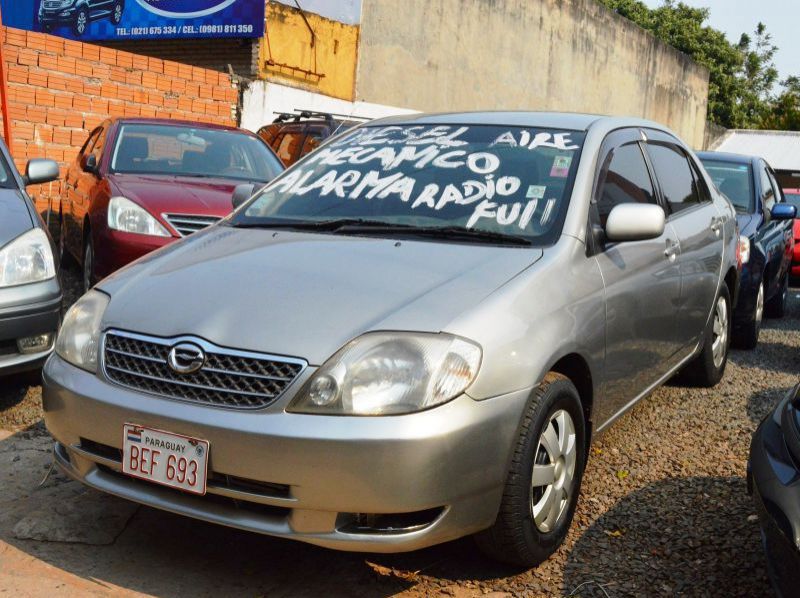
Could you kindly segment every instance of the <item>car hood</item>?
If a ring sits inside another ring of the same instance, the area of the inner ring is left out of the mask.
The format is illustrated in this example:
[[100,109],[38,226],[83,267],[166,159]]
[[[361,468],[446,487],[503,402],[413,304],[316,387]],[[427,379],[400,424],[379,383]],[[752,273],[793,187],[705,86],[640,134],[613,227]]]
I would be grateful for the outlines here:
[[216,178],[181,177],[158,175],[113,174],[108,178],[119,194],[137,203],[155,215],[170,213],[209,215],[221,217],[227,216],[232,210],[232,195],[236,185],[247,181]]
[[305,358],[311,365],[320,365],[349,340],[369,330],[442,331],[453,319],[475,305],[542,256],[540,249],[386,239],[280,231],[235,229],[227,226],[216,226],[137,261],[100,283],[99,288],[111,296],[102,326],[165,337],[195,335],[225,347]]
[[19,191],[11,189],[0,189],[0,247],[2,247],[33,227],[33,220],[25,201],[22,197]]

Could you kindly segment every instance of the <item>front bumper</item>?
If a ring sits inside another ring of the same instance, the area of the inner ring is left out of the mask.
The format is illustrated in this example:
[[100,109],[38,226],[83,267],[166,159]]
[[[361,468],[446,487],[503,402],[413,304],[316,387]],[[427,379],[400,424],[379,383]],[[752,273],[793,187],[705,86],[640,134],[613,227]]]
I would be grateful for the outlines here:
[[793,596],[800,585],[800,551],[797,546],[800,539],[800,468],[789,452],[781,428],[774,420],[771,413],[760,425],[753,436],[748,469],[748,485],[756,506],[771,578],[775,589],[784,596]]
[[740,280],[738,300],[734,310],[733,323],[734,327],[738,328],[750,323],[753,319],[755,311],[759,285],[763,277],[761,272],[752,268],[747,264],[742,270]]
[[62,303],[62,295],[58,281],[54,278],[48,281],[4,289],[0,289],[0,375],[4,375],[38,369],[52,351],[52,345],[43,351],[31,354],[22,354],[17,347],[18,339],[49,333],[53,333],[53,340],[60,324]]
[[55,9],[50,9],[40,8],[38,15],[38,19],[41,24],[46,24],[51,25],[63,23],[70,23],[74,20],[77,9],[74,7],[65,7],[67,8]]
[[[57,463],[68,475],[94,488],[161,509],[249,531],[299,540],[331,548],[355,551],[398,552],[413,550],[461,537],[489,527],[495,520],[518,425],[531,391],[526,390],[479,402],[464,395],[442,406],[418,414],[384,417],[357,417],[304,415],[284,412],[291,395],[260,411],[237,411],[163,399],[118,387],[97,376],[75,368],[54,354],[44,368],[43,397],[46,425],[56,440],[55,455]],[[201,498],[126,477],[118,472],[122,425],[130,422],[209,440],[209,494]],[[367,521],[394,521],[393,525],[363,524]],[[288,393],[302,385],[299,379]]]

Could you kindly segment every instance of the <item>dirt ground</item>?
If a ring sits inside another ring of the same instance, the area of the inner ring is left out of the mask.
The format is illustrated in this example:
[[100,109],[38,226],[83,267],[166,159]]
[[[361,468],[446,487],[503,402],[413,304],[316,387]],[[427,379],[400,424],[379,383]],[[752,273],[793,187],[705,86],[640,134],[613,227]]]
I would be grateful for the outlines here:
[[638,405],[593,447],[576,518],[565,546],[544,565],[529,571],[513,570],[482,559],[469,538],[403,556],[348,554],[210,525],[99,494],[52,472],[43,483],[51,463],[50,440],[41,422],[40,389],[34,380],[20,377],[0,381],[0,594],[14,596],[142,595],[177,596],[499,596],[770,595],[754,510],[746,491],[745,472],[750,437],[758,422],[795,382],[800,371],[800,292],[793,290],[789,315],[781,321],[768,320],[757,351],[733,352],[724,381],[711,390],[666,386]]

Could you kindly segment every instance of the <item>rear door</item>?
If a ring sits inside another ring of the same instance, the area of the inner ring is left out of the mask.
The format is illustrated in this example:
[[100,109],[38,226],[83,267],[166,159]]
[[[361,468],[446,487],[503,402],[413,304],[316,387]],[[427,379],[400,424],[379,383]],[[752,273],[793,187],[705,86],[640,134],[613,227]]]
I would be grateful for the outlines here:
[[[620,243],[606,243],[594,249],[594,256],[602,273],[606,296],[606,359],[604,373],[603,391],[608,400],[610,415],[619,411],[667,373],[676,362],[677,342],[674,319],[679,306],[680,295],[679,250],[671,227],[667,226],[664,233],[657,239]],[[590,218],[593,225],[604,227],[608,216],[614,206],[623,203],[641,203],[660,204],[643,151],[640,132],[635,128],[614,133],[606,139],[600,157],[601,170],[598,175]]]
[[722,219],[712,200],[711,194],[694,160],[682,146],[671,136],[655,131],[647,131],[648,139],[646,147],[658,184],[662,198],[668,209],[668,223],[676,233],[680,246],[680,259],[681,289],[680,308],[676,314],[675,327],[681,348],[694,348],[704,331],[716,298],[721,273],[723,249]]

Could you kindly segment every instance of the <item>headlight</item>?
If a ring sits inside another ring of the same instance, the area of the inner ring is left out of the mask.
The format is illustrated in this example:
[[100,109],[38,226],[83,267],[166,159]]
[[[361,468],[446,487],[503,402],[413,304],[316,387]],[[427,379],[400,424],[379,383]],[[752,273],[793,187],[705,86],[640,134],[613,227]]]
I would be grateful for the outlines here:
[[108,226],[112,229],[137,234],[166,237],[172,236],[150,213],[138,205],[124,197],[114,197],[109,200],[108,211]]
[[362,415],[379,415],[411,413],[444,403],[464,392],[476,377],[482,356],[480,347],[469,341],[446,334],[404,333],[380,333],[367,333],[352,341],[340,350],[316,372],[289,407],[289,411],[319,414]]
[[46,233],[38,228],[34,228],[19,237],[0,250],[0,288],[20,285],[43,281],[55,277],[55,267],[53,254],[49,239]]
[[745,264],[749,262],[751,249],[750,245],[750,241],[748,237],[744,235],[740,235],[738,242],[738,260],[740,264]]
[[109,297],[97,291],[89,291],[71,307],[65,317],[56,344],[55,350],[58,355],[69,363],[93,373],[97,371],[101,320],[109,301]]

